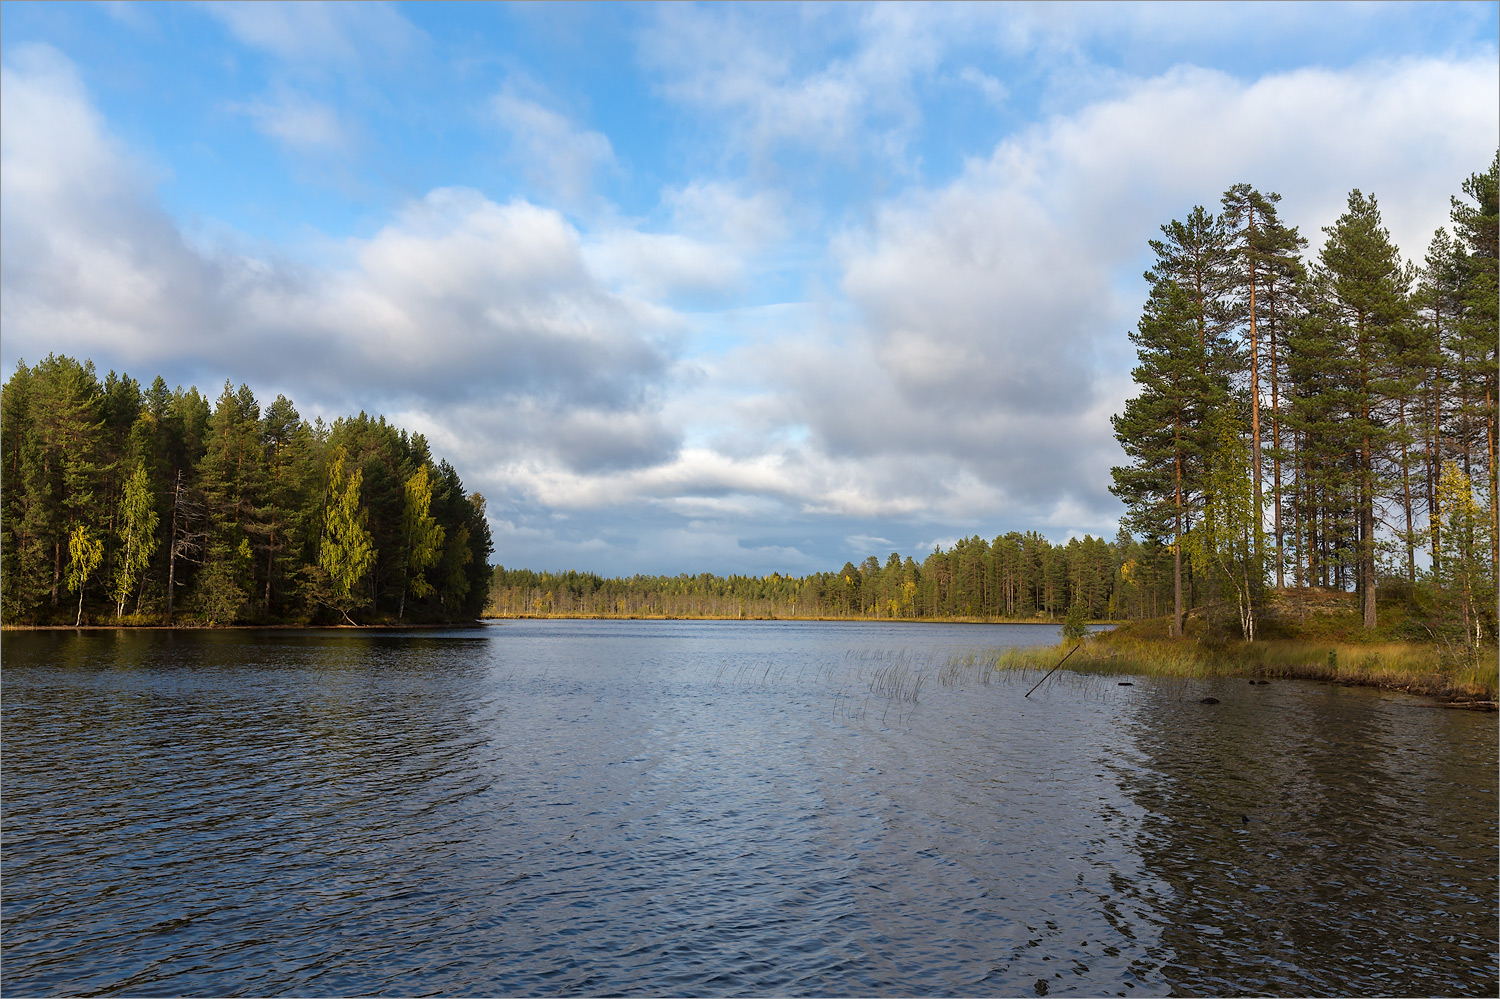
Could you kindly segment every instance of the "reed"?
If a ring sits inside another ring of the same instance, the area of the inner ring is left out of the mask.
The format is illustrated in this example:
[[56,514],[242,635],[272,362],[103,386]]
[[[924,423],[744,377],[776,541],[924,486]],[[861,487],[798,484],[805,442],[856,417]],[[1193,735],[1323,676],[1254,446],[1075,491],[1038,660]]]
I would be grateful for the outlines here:
[[898,702],[917,703],[926,678],[920,670],[912,667],[908,662],[898,660],[882,666],[876,669],[869,685],[872,693]]

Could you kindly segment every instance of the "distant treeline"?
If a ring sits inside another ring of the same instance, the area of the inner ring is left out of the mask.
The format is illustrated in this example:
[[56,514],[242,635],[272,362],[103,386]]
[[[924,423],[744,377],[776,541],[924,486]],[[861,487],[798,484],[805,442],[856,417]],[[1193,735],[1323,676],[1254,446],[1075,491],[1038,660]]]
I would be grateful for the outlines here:
[[1172,552],[1174,635],[1200,584],[1238,610],[1241,634],[1251,640],[1267,587],[1316,586],[1358,592],[1365,630],[1378,627],[1377,590],[1395,586],[1462,629],[1475,645],[1496,634],[1496,579],[1500,572],[1500,461],[1496,451],[1500,334],[1497,330],[1497,198],[1499,155],[1488,170],[1471,175],[1451,199],[1451,229],[1437,229],[1420,265],[1404,260],[1385,227],[1375,197],[1354,189],[1343,214],[1326,227],[1317,259],[1303,259],[1308,240],[1279,217],[1279,196],[1238,183],[1223,195],[1217,216],[1200,206],[1161,227],[1161,238],[1151,241],[1150,295],[1132,337],[1140,364],[1132,371],[1138,392],[1113,423],[1130,463],[1115,469],[1113,491],[1128,505],[1127,528]]
[[712,574],[607,578],[587,572],[544,572],[498,567],[494,570],[488,614],[495,616],[556,615],[604,615],[690,617],[940,619],[1046,619],[1063,616],[1074,602],[1081,602],[1094,619],[1164,614],[1158,585],[1154,591],[1150,582],[1162,574],[1159,551],[1153,564],[1138,561],[1152,555],[1126,536],[1114,543],[1088,536],[1055,546],[1037,532],[1012,533],[988,541],[978,536],[958,541],[950,550],[936,549],[920,563],[892,551],[883,563],[873,554],[857,566],[847,562],[841,570],[806,575],[718,576]]
[[211,623],[442,621],[475,618],[487,603],[492,546],[482,495],[468,493],[447,461],[434,462],[424,438],[363,414],[326,424],[306,421],[283,395],[262,409],[248,386],[226,386],[213,405],[194,388],[171,390],[159,375],[146,390],[125,374],[98,378],[92,362],[53,355],[31,368],[22,362],[0,392],[0,611],[6,623],[204,622]]

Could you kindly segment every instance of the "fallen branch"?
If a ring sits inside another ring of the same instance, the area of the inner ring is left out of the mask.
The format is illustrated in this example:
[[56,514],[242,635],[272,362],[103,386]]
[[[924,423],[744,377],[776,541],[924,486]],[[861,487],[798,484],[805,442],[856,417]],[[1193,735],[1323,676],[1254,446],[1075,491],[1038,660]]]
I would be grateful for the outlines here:
[[1081,641],[1071,650],[1035,685],[1023,696],[1026,698],[1039,687],[1071,657],[1081,646]]

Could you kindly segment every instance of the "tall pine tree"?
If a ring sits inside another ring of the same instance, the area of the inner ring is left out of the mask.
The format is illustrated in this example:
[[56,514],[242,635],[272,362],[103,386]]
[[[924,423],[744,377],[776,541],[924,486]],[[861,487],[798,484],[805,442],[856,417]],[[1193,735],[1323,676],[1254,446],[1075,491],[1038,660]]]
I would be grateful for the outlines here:
[[1172,636],[1181,635],[1183,613],[1182,540],[1188,529],[1200,490],[1205,442],[1203,435],[1206,414],[1226,396],[1224,382],[1209,375],[1200,333],[1202,312],[1192,296],[1174,280],[1157,280],[1132,337],[1140,363],[1131,374],[1141,390],[1112,421],[1116,436],[1132,463],[1112,470],[1112,490],[1129,508],[1128,522],[1135,531],[1170,543],[1174,550]]
[[1383,486],[1379,476],[1381,457],[1392,436],[1385,410],[1390,391],[1390,361],[1401,326],[1408,320],[1408,274],[1382,222],[1376,199],[1355,190],[1349,195],[1347,211],[1331,226],[1325,228],[1327,239],[1318,257],[1329,307],[1326,316],[1339,343],[1344,346],[1341,364],[1347,409],[1340,425],[1355,459],[1354,486],[1357,567],[1356,584],[1361,594],[1365,629],[1376,628],[1377,547],[1376,542],[1376,499]]

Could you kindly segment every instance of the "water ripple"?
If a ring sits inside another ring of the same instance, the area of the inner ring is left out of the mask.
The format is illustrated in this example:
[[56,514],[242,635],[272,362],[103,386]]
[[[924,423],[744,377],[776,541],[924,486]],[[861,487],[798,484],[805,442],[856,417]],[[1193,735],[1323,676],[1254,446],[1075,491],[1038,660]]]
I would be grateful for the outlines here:
[[1064,671],[1028,700],[1029,676],[967,682],[941,665],[978,641],[1051,639],[1032,630],[676,622],[530,622],[474,632],[388,636],[276,633],[5,635],[3,695],[3,989],[10,994],[250,994],[825,995],[1493,993],[1496,977],[1496,730],[1484,717],[1421,708],[1411,699],[1318,685],[1139,680],[1133,689]]

